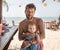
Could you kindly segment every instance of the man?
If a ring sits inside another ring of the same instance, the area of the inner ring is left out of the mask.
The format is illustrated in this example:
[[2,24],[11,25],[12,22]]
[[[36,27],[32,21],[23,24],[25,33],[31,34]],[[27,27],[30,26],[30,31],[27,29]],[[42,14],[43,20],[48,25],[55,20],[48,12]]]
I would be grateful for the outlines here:
[[24,18],[24,20],[20,22],[19,27],[19,32],[18,36],[19,40],[24,40],[25,36],[23,33],[23,32],[26,33],[27,31],[27,27],[30,22],[34,22],[35,23],[37,27],[37,31],[39,31],[40,35],[39,33],[40,39],[40,47],[41,49],[39,50],[43,50],[43,46],[42,39],[46,38],[45,37],[45,32],[42,19],[41,19],[34,17],[34,16],[36,9],[35,5],[31,3],[32,4],[29,4],[27,5],[25,10],[26,18],[25,20]]

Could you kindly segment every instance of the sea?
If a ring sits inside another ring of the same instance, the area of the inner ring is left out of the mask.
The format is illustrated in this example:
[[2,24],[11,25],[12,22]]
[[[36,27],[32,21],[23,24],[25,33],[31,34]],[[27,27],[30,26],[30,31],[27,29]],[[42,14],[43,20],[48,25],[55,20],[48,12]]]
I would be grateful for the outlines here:
[[[23,20],[27,17],[3,17],[3,20],[7,21],[7,22],[9,25],[10,26],[14,25],[12,23],[13,20],[14,22],[14,24],[17,25]],[[49,22],[54,20],[58,21],[58,17],[37,17],[40,18],[45,22]]]

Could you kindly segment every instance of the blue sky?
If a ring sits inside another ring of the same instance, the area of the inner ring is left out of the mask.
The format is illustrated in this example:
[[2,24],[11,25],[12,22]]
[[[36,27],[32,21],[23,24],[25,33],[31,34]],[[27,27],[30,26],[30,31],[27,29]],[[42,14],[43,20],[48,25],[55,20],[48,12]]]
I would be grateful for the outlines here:
[[[35,15],[35,16],[40,17],[58,17],[60,14],[60,2],[55,2],[52,0],[48,0],[44,1],[48,4],[46,5],[48,6],[44,7],[42,1],[40,0],[6,0],[8,4],[9,8],[9,11],[7,13],[6,9],[7,9],[5,5],[3,5],[2,14],[3,17],[25,17],[25,12],[24,14],[25,6],[29,3],[34,3],[37,9]],[[21,5],[21,7],[18,6]]]

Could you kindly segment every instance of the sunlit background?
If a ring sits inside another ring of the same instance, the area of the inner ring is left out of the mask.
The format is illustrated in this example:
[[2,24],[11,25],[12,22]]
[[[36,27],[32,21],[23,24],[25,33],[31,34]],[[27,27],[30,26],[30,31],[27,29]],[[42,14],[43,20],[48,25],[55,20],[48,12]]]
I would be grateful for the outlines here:
[[43,1],[41,0],[6,0],[7,4],[8,2],[9,10],[7,11],[6,12],[7,8],[3,3],[2,8],[3,6],[2,12],[2,16],[5,17],[25,17],[25,12],[24,14],[26,4],[30,3],[34,3],[34,5],[35,5],[37,9],[35,15],[35,16],[40,17],[58,17],[60,14],[60,2],[58,2],[51,0],[45,0],[45,4],[41,2]]
[[[43,21],[46,29],[45,30],[46,35],[45,33],[46,36],[44,40],[43,39],[44,46],[44,50],[60,50],[60,25],[59,27],[58,25],[58,22],[60,22],[59,18],[60,14],[60,0],[59,1],[57,0],[3,0],[2,5],[2,20],[3,22],[2,23],[6,21],[6,23],[9,25],[7,26],[12,28],[15,24],[16,25],[18,26],[21,21],[25,19],[26,15],[25,17],[25,11],[24,13],[25,9],[25,6],[30,3],[34,3],[34,5],[35,5],[37,9],[36,8],[36,12],[34,16],[37,17],[42,18]],[[20,50],[20,49],[22,42],[18,40],[18,32],[14,35],[13,39],[10,44],[8,50]],[[59,28],[58,30],[57,25],[58,26]],[[7,35],[6,33],[4,36]],[[3,36],[2,37],[5,39]],[[54,27],[52,27],[53,25]],[[54,28],[54,30],[52,29]]]

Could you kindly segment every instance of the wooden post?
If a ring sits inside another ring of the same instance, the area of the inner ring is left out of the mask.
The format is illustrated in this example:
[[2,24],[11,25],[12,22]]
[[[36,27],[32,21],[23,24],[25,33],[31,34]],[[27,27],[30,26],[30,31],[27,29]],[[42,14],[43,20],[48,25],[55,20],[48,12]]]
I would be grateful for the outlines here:
[[1,24],[2,14],[2,0],[0,0],[0,22]]

